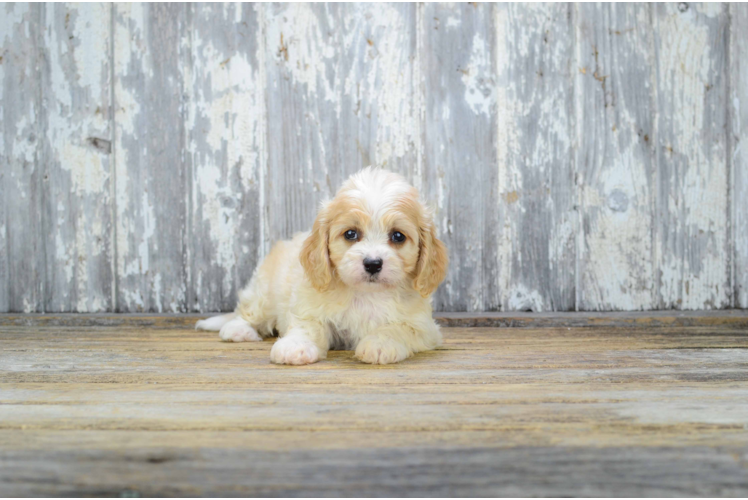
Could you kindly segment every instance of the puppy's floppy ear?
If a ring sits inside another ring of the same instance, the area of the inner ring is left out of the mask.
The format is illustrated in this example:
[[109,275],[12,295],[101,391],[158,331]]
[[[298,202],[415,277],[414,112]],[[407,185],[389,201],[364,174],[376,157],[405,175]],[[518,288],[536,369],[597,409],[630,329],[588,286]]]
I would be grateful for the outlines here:
[[416,270],[416,276],[413,282],[413,286],[423,297],[427,297],[433,293],[446,276],[448,261],[448,255],[445,245],[436,237],[436,228],[430,216],[424,222],[420,229],[419,258]]
[[327,207],[325,206],[320,210],[314,223],[311,233],[304,242],[300,254],[300,261],[304,269],[307,276],[316,290],[321,291],[325,291],[329,286],[332,280],[332,270],[329,255],[328,245],[329,231],[329,221],[327,215]]

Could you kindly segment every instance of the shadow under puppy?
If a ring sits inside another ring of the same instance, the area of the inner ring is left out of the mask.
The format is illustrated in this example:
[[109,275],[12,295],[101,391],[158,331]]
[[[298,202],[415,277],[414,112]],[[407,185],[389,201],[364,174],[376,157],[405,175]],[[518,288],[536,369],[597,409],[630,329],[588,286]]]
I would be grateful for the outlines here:
[[431,295],[445,277],[448,261],[446,249],[437,238],[432,215],[420,200],[416,189],[398,174],[369,167],[350,177],[341,187],[334,198],[321,207],[310,233],[299,233],[292,240],[278,242],[256,271],[248,286],[240,294],[236,312],[196,322],[196,329],[220,330],[219,337],[225,341],[259,341],[277,331],[281,337],[272,347],[270,359],[273,363],[300,365],[313,363],[325,358],[329,349],[355,349],[355,357],[366,363],[383,364],[399,362],[418,352],[432,349],[441,344],[441,334],[432,317]]

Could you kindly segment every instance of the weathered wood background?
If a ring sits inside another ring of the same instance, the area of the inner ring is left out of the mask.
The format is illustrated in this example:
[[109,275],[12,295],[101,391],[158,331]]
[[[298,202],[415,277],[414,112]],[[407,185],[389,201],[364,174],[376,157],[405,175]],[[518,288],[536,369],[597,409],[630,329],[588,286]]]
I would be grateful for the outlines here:
[[449,276],[434,299],[442,311],[699,309],[748,307],[748,155],[748,35],[748,6],[739,4],[462,4],[359,4],[131,4],[0,4],[0,111],[2,118],[0,193],[0,311],[212,311],[233,309],[236,293],[274,241],[310,226],[318,202],[331,194],[345,177],[367,164],[378,164],[405,174],[438,210],[438,224],[453,257]]

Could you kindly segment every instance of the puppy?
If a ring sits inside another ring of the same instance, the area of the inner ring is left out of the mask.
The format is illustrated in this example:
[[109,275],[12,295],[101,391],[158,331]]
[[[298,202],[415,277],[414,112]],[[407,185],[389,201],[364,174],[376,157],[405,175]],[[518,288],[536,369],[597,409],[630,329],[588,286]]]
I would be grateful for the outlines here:
[[431,295],[445,277],[448,261],[447,251],[437,235],[431,214],[420,201],[417,190],[395,173],[369,167],[350,177],[332,200],[322,205],[310,233],[296,234],[292,240],[278,242],[258,268],[249,284],[239,295],[239,303],[234,313],[196,322],[196,328],[219,331],[223,341],[259,341],[278,332],[280,338],[272,347],[270,358],[272,363],[298,365],[314,363],[325,358],[329,349],[353,349],[356,358],[366,363],[385,364],[400,362],[418,352],[433,349],[441,343],[441,334],[432,317]]

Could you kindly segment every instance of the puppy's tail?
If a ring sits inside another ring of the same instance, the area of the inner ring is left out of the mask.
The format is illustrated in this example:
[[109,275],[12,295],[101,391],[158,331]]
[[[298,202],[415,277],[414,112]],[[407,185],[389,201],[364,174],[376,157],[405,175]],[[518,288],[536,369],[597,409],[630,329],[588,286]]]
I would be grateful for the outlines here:
[[236,317],[236,313],[230,313],[222,315],[216,316],[204,320],[200,320],[196,322],[195,329],[198,330],[215,331],[219,331],[224,325]]

